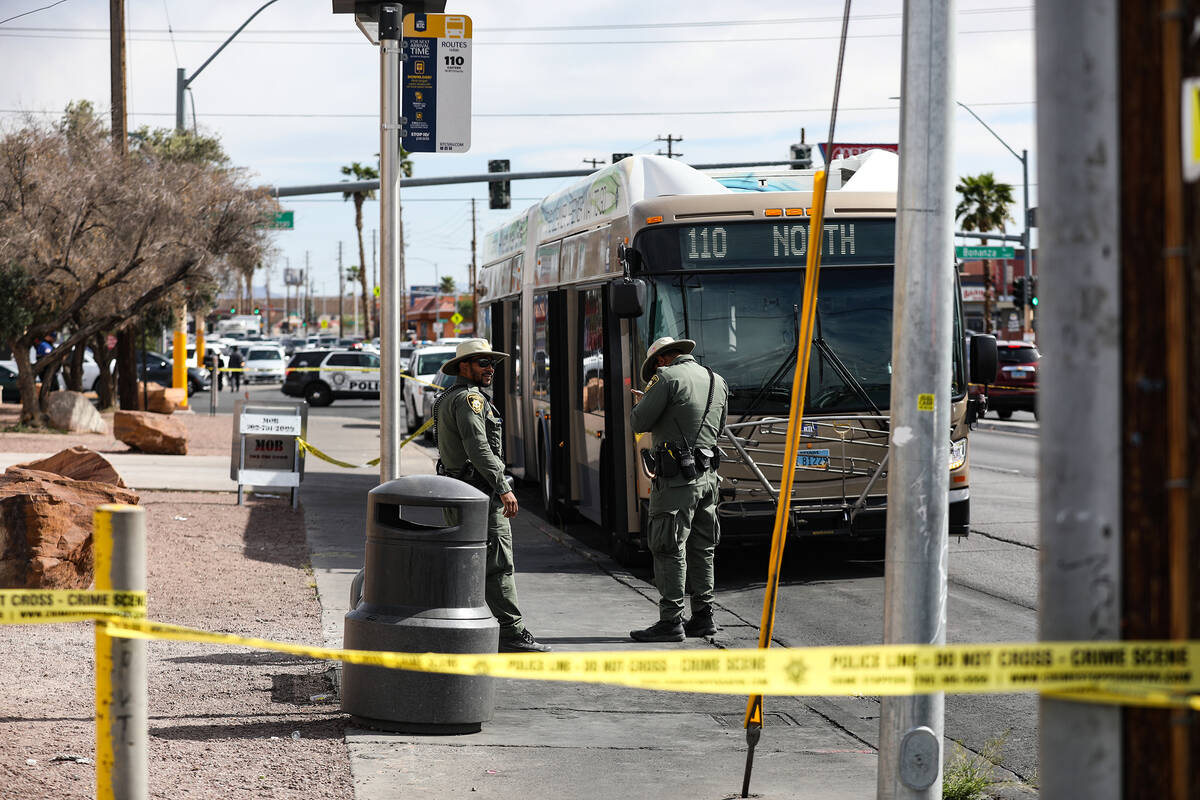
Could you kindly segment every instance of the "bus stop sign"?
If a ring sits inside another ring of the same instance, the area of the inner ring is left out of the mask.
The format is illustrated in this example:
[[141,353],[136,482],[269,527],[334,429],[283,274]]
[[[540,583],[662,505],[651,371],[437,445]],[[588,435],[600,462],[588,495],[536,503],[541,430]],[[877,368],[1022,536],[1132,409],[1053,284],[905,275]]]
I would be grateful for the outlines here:
[[466,152],[470,147],[471,107],[471,56],[472,24],[469,16],[455,14],[406,14],[403,23],[404,62],[401,95],[401,113],[403,118],[402,147],[409,152]]

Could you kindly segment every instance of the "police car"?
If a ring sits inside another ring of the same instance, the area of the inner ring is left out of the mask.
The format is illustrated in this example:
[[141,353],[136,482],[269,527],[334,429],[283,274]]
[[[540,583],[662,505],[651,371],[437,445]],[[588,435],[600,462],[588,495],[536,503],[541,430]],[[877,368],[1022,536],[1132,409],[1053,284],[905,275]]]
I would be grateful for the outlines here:
[[380,375],[380,360],[378,354],[368,351],[344,350],[296,350],[287,366],[281,390],[286,395],[303,398],[313,407],[328,406],[336,399],[379,399]]

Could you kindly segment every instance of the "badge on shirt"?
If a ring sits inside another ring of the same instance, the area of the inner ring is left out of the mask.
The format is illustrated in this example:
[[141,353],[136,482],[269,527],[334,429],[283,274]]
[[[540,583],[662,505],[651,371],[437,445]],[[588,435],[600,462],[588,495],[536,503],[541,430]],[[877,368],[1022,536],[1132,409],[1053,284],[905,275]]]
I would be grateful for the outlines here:
[[477,395],[468,395],[468,403],[473,411],[478,414],[482,414],[484,406],[483,398]]
[[659,380],[659,376],[657,371],[646,385],[646,392]]

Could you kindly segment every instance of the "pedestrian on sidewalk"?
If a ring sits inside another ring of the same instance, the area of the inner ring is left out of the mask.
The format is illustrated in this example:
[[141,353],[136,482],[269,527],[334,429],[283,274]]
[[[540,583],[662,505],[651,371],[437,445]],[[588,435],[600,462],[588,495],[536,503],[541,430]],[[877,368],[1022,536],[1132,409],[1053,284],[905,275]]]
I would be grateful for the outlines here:
[[223,388],[224,374],[220,369],[223,365],[222,360],[215,348],[207,348],[205,355],[205,365],[210,370],[213,391],[219,391]]
[[[679,642],[687,636],[700,637],[714,634],[717,629],[713,616],[714,588],[714,553],[720,534],[717,514],[719,449],[716,443],[726,420],[728,388],[724,379],[689,355],[696,346],[693,340],[662,337],[650,346],[640,372],[646,387],[644,393],[632,389],[635,404],[631,414],[631,427],[635,433],[652,432],[655,477],[649,500],[648,545],[653,557],[655,584],[660,594],[659,621],[646,628],[629,632],[634,640],[644,642]],[[690,596],[692,616],[685,623],[683,618],[685,595]]]
[[229,381],[232,391],[236,392],[240,390],[243,375],[244,359],[239,349],[234,347],[228,359],[229,373]]
[[518,514],[518,504],[509,479],[505,474],[502,453],[502,419],[484,390],[492,385],[496,364],[508,354],[492,350],[486,339],[469,339],[458,344],[455,356],[442,366],[442,373],[458,376],[456,382],[438,397],[433,412],[435,439],[439,450],[438,473],[462,480],[489,495],[489,505],[485,589],[486,602],[500,625],[499,648],[500,652],[546,652],[551,648],[536,641],[524,624],[518,604],[511,528],[508,520]]

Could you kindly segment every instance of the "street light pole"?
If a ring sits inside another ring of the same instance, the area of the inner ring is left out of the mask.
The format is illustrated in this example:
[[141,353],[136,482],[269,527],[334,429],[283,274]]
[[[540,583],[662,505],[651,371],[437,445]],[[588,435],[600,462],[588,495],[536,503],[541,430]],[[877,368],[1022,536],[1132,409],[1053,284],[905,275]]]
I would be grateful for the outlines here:
[[1028,149],[1023,149],[1020,156],[985,122],[968,106],[960,101],[956,101],[956,104],[966,110],[1016,158],[1021,162],[1023,173],[1023,204],[1024,214],[1022,240],[1027,267],[1027,272],[1031,277],[1035,275],[1030,244],[1028,160]]
[[268,0],[242,23],[201,66],[190,77],[186,77],[184,68],[177,68],[176,93],[176,130],[181,132],[184,128],[184,93],[189,86],[229,43],[260,13],[278,0]]

